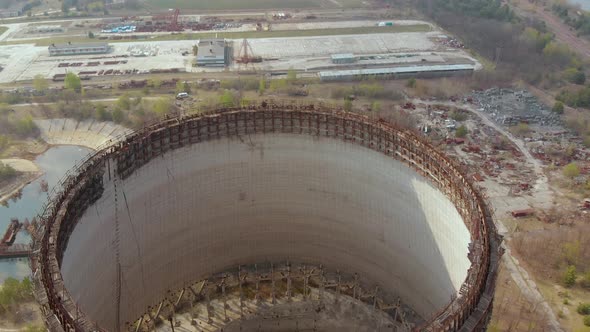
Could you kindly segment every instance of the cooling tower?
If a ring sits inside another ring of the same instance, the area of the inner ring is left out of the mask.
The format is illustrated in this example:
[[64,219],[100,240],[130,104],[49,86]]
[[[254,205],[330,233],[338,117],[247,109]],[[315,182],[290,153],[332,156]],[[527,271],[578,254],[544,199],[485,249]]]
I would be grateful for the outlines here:
[[364,116],[317,107],[265,104],[244,109],[222,109],[199,115],[164,120],[132,134],[117,144],[99,151],[71,173],[42,215],[32,263],[36,294],[47,324],[52,331],[137,331],[182,329],[192,331],[292,331],[296,330],[355,331],[484,331],[491,313],[495,279],[501,250],[489,208],[461,168],[412,132]]

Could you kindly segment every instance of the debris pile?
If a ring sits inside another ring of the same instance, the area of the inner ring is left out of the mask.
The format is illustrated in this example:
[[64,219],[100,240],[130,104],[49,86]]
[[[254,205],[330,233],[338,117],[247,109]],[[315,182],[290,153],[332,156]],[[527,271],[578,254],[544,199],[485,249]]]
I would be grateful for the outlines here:
[[480,106],[479,110],[488,114],[490,118],[502,125],[511,126],[521,123],[536,124],[547,127],[561,127],[563,124],[559,115],[550,110],[528,91],[524,90],[516,91],[508,89],[493,88],[483,91],[475,91],[472,96],[475,103]]

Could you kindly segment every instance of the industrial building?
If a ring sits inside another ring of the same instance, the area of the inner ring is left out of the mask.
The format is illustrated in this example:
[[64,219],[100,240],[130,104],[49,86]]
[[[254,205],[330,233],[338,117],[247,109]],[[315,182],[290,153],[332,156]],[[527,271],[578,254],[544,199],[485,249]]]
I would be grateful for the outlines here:
[[21,15],[21,10],[17,9],[1,9],[0,12],[0,18],[1,18],[17,17]]
[[[201,114],[167,119],[134,133],[115,145],[98,151],[62,181],[62,191],[54,196],[41,215],[34,237],[31,264],[35,298],[41,303],[43,318],[51,331],[150,331],[198,326],[200,331],[291,331],[300,330],[341,331],[485,331],[491,315],[495,285],[502,249],[488,204],[459,165],[410,130],[401,129],[382,120],[314,105],[280,105],[268,103],[241,108],[209,110]],[[276,306],[281,314],[268,312]]]
[[331,57],[332,63],[337,64],[348,64],[356,62],[356,59],[353,53],[346,53],[344,54],[333,54]]
[[99,54],[108,53],[110,49],[109,45],[106,43],[86,43],[76,44],[69,43],[65,44],[53,44],[48,47],[48,49],[50,56],[78,55],[91,54]]
[[322,81],[353,80],[368,78],[398,78],[419,77],[426,78],[465,75],[472,74],[476,66],[469,64],[458,64],[456,65],[436,65],[414,66],[407,66],[388,68],[376,68],[362,69],[344,70],[322,71],[317,74]]
[[54,25],[50,26],[35,26],[30,28],[28,32],[31,33],[62,33],[65,31],[64,27],[63,27],[59,25]]
[[197,60],[196,59],[197,66],[214,67],[223,67],[227,65],[229,57],[228,48],[224,39],[204,39],[199,41],[198,45]]

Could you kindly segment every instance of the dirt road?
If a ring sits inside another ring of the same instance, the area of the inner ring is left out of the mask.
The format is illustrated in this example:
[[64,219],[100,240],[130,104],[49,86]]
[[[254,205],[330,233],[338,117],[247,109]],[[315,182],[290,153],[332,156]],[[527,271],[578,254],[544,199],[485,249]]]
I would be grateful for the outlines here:
[[[428,102],[420,100],[412,101],[417,104],[435,104],[459,107],[469,111],[481,119],[484,124],[492,128],[508,139],[519,149],[526,159],[526,163],[531,165],[537,177],[535,184],[532,189],[531,203],[540,206],[550,206],[553,201],[554,193],[550,188],[547,176],[544,174],[541,162],[533,157],[521,139],[517,138],[473,107],[473,105],[467,104],[459,104],[448,102]],[[502,258],[508,271],[513,279],[530,303],[534,305],[542,311],[547,320],[547,324],[551,327],[551,331],[563,331],[555,314],[539,290],[535,282],[512,254],[507,242],[510,238],[510,233],[501,221],[496,220],[498,231],[507,239],[504,243],[505,252]]]

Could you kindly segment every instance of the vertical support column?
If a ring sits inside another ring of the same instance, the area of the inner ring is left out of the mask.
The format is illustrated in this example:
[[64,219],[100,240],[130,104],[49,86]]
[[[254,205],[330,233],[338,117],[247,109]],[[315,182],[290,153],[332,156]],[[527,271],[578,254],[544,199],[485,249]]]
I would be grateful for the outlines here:
[[239,302],[240,312],[240,318],[242,318],[244,317],[243,313],[244,301],[243,287],[243,282],[245,279],[245,274],[243,277],[241,271],[241,266],[239,266],[238,269],[238,274],[239,294],[239,298],[240,304]]
[[[213,322],[212,317],[213,316],[212,309],[210,302],[210,290],[207,288],[205,290],[206,303],[207,319],[207,323],[210,324]],[[207,287],[207,285],[206,283],[204,287]]]
[[257,265],[255,265],[255,300],[257,304],[260,304],[260,294],[259,290],[260,278],[261,278],[257,270]]
[[272,304],[276,304],[275,284],[274,271],[274,266],[271,262],[271,270],[270,274],[271,282],[271,302]]
[[292,299],[292,292],[291,288],[292,286],[291,271],[291,267],[290,263],[287,263],[287,288],[286,292],[287,300],[290,302]]
[[323,308],[324,306],[324,292],[325,282],[323,266],[321,264],[319,268],[320,269],[319,274],[319,298],[318,296],[319,304],[319,308]]
[[358,289],[359,285],[358,284],[359,277],[358,273],[356,273],[354,274],[353,291],[353,299],[357,300],[357,296],[360,297],[360,292]]
[[227,322],[229,321],[227,314],[227,307],[228,307],[227,303],[226,292],[225,293],[226,287],[226,280],[227,276],[224,274],[222,278],[221,285],[222,295],[223,303],[224,317],[224,321]]

